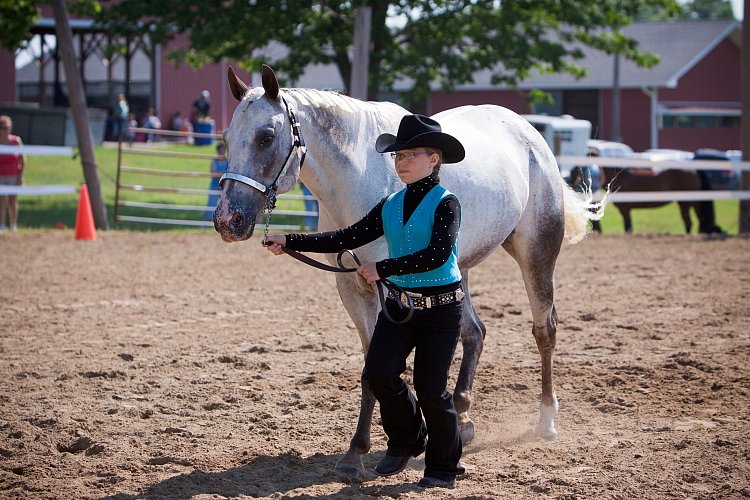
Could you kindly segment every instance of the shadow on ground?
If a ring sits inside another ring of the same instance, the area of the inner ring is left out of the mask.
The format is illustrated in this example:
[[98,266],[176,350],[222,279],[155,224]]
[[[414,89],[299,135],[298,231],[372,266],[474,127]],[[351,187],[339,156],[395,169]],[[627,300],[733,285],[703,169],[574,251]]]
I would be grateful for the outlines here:
[[[317,454],[304,458],[291,454],[259,457],[242,466],[221,472],[206,472],[199,470],[177,475],[155,484],[138,493],[120,493],[104,497],[100,500],[173,499],[182,499],[202,495],[216,495],[227,498],[244,496],[261,497],[286,494],[297,489],[303,489],[318,485],[338,483],[341,488],[334,493],[323,495],[299,495],[294,498],[369,498],[376,496],[397,497],[409,491],[424,491],[413,483],[390,485],[376,484],[370,485],[336,474],[333,470],[335,463],[342,455]],[[370,471],[382,454],[376,454],[367,458],[365,466]],[[365,477],[365,481],[376,478],[371,474]]]

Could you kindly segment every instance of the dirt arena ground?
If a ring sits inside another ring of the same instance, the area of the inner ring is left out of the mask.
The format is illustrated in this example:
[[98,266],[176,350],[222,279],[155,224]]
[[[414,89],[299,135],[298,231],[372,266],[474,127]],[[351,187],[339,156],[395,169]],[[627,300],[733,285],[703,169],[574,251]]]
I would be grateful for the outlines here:
[[[285,257],[272,257],[254,241],[228,246],[214,233],[99,233],[97,242],[75,242],[71,231],[36,231],[0,237],[0,498],[125,499],[146,498],[504,498],[749,498],[750,492],[750,239],[737,237],[710,241],[694,236],[593,236],[562,251],[557,274],[559,325],[555,372],[560,406],[557,441],[544,443],[530,433],[537,417],[540,376],[525,292],[515,263],[501,250],[472,273],[473,291],[489,333],[477,376],[473,414],[478,438],[463,451],[467,472],[452,490],[424,491],[415,486],[424,464],[416,459],[405,473],[386,479],[369,474],[361,484],[346,482],[331,472],[353,433],[359,401],[360,343],[335,291],[332,276]],[[372,451],[364,461],[371,470],[384,452],[385,440],[376,418]]]

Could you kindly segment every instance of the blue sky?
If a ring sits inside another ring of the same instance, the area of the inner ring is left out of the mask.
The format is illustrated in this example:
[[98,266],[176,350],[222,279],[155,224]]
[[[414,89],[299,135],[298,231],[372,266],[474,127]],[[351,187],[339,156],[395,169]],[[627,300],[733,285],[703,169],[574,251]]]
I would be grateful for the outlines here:
[[743,0],[731,0],[732,5],[735,16],[737,19],[742,20],[743,18]]

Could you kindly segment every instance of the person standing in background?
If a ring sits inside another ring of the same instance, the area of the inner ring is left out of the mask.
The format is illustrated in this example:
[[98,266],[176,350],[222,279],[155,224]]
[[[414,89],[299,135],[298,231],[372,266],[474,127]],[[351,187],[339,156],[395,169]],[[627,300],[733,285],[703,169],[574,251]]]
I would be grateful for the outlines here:
[[[219,179],[221,175],[227,171],[228,165],[228,160],[226,157],[226,147],[224,143],[219,143],[216,147],[217,158],[212,159],[210,166],[211,173],[215,175],[211,177],[209,189],[213,191],[220,191]],[[211,194],[208,198],[207,207],[215,209],[219,200],[219,195]],[[203,219],[209,221],[213,219],[213,211],[205,211]]]
[[193,102],[192,107],[191,120],[194,129],[197,129],[197,122],[208,117],[211,108],[210,95],[209,90],[203,90],[198,98]]
[[113,108],[113,137],[115,140],[119,140],[121,134],[129,127],[129,119],[130,109],[124,94],[120,93],[117,97],[117,101]]
[[[15,154],[0,153],[0,185],[20,186],[23,182],[23,171],[25,164],[25,156],[19,153]],[[9,215],[9,223],[11,231],[17,232],[18,209],[17,195],[0,195],[0,233],[7,230],[5,223],[7,212]],[[11,134],[12,130],[12,119],[8,116],[4,115],[0,117],[0,145],[7,146],[23,146],[21,138]]]
[[[131,147],[135,138],[135,133],[127,128],[124,131],[122,140],[128,142]],[[128,127],[133,129],[138,128],[138,123],[136,117],[134,113],[129,113],[127,123],[128,123]]]
[[[149,129],[153,129],[158,130],[162,128],[161,122],[153,107],[149,107],[148,112],[143,122],[143,127]],[[150,133],[147,136],[147,142],[150,143],[159,137],[155,135]]]
[[[305,211],[308,212],[318,212],[318,202],[313,197],[312,193],[305,184],[300,181],[299,183],[303,194],[305,197],[304,201]],[[317,231],[318,215],[304,215],[304,230]]]

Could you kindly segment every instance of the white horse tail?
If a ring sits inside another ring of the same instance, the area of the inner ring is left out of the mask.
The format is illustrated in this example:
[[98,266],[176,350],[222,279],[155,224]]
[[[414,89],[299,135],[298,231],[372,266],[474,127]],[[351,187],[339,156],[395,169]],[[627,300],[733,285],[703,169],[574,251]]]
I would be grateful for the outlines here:
[[609,189],[600,202],[593,202],[593,193],[588,189],[581,193],[575,191],[563,181],[564,187],[564,207],[565,239],[569,244],[574,244],[582,240],[590,231],[590,221],[599,221],[603,216],[608,201]]

